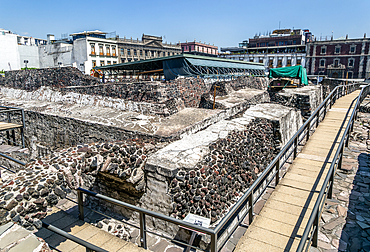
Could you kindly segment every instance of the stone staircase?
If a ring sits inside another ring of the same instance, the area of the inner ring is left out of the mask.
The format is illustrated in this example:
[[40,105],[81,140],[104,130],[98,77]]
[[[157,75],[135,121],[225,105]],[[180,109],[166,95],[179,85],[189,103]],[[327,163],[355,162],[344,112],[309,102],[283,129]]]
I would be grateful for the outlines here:
[[[121,239],[99,228],[78,219],[73,214],[69,214],[62,210],[54,206],[52,209],[43,220],[44,222],[54,226],[74,236],[86,241],[107,251],[126,251],[124,252],[131,251],[137,252],[142,251],[147,251],[144,249],[139,247],[133,243]],[[61,251],[86,251],[86,248],[53,232],[45,228],[40,228],[35,234],[36,236],[45,240],[51,248]]]

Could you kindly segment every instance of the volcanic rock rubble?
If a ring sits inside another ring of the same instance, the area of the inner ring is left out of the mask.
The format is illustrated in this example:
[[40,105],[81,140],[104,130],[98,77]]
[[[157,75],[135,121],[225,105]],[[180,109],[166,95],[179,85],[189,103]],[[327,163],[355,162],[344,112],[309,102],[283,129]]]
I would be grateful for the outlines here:
[[3,177],[0,195],[0,225],[4,224],[11,220],[16,222],[31,231],[42,226],[40,219],[45,217],[52,206],[56,205],[59,201],[71,193],[71,189],[75,189],[85,185],[85,188],[90,188],[94,178],[99,172],[112,174],[120,178],[130,184],[138,191],[145,191],[145,185],[143,167],[145,164],[147,155],[156,150],[155,142],[148,140],[145,143],[137,139],[123,142],[82,145],[60,151],[45,158],[34,161],[27,164],[24,170],[17,172],[14,176],[7,179]]
[[276,136],[272,123],[265,119],[255,119],[254,123],[250,123],[248,127],[243,131],[235,131],[231,133],[224,139],[220,139],[209,146],[210,152],[203,160],[196,165],[195,169],[189,170],[179,170],[175,178],[170,181],[169,192],[173,197],[173,209],[171,215],[176,218],[184,218],[188,213],[192,213],[210,218],[212,223],[220,219],[227,211],[242,195],[249,187],[257,177],[259,173],[263,171],[272,160],[276,154],[278,149]]

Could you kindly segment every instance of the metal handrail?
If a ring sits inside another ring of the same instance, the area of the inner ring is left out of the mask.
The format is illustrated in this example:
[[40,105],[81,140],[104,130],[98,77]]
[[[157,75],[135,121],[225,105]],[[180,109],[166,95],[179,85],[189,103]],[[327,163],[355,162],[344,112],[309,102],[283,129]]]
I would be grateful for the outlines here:
[[0,153],[0,156],[4,158],[14,162],[20,165],[24,166],[27,164],[23,162],[14,158],[9,156],[2,153]]
[[[22,127],[19,128],[20,130],[22,144],[22,148],[25,148],[24,134],[25,122],[25,116],[24,109],[14,107],[0,106],[0,113],[7,113],[7,119],[8,123],[11,123],[11,119],[10,114],[12,112],[21,112],[21,119]],[[8,143],[13,142],[15,145],[15,134],[14,129],[12,129],[13,133],[13,141],[10,140],[10,137],[7,137]],[[7,130],[7,134],[9,134],[8,132]]]
[[[368,94],[369,92],[370,85],[366,85],[368,86],[363,87],[358,97],[354,108],[337,150],[334,157],[317,199],[303,234],[300,242],[297,249],[297,252],[301,252],[304,248],[308,239],[311,240],[313,239],[313,246],[317,247],[318,228],[319,222],[319,217],[321,213],[323,204],[320,209],[320,204],[324,202],[323,197],[332,198],[332,191],[334,174],[337,168],[341,167],[342,160],[344,148],[346,146],[348,146],[350,132],[353,130],[353,125],[356,118],[360,103],[361,103],[364,97],[365,91]],[[312,227],[313,225],[313,230],[310,237],[308,237]],[[309,247],[307,245],[306,252]],[[349,107],[348,111],[351,109]],[[328,192],[325,191],[328,189]],[[366,91],[363,90],[367,89]]]
[[[217,240],[224,231],[227,224],[238,215],[239,219],[231,230],[234,230],[241,223],[246,215],[249,214],[249,223],[253,222],[253,207],[259,198],[275,177],[275,184],[278,185],[280,178],[280,169],[293,153],[293,159],[296,158],[299,144],[303,139],[300,140],[301,134],[304,133],[308,141],[312,127],[311,122],[316,122],[316,127],[318,126],[321,116],[325,117],[328,105],[330,109],[336,99],[347,93],[355,90],[358,83],[345,85],[335,87],[333,91],[328,96],[286,144],[273,160],[229,211],[214,229],[206,228],[199,226],[168,216],[145,209],[81,188],[77,188],[78,197],[79,217],[82,221],[84,219],[83,208],[83,193],[117,205],[139,212],[140,216],[140,238],[141,246],[147,249],[146,236],[146,231],[145,215],[157,218],[181,226],[198,231],[211,236],[211,251],[215,252],[219,250],[230,236],[233,233],[231,232],[222,240]],[[257,197],[253,197],[255,193],[268,178],[268,181]],[[293,146],[293,149],[282,163],[280,159],[287,154]],[[269,180],[268,176],[272,177]],[[243,210],[244,206],[247,209]],[[248,208],[246,206],[248,202]]]
[[70,234],[54,226],[49,224],[42,221],[42,226],[47,229],[59,235],[63,236],[63,237],[72,241],[85,247],[86,248],[86,252],[90,252],[94,251],[99,252],[109,252],[88,242]]

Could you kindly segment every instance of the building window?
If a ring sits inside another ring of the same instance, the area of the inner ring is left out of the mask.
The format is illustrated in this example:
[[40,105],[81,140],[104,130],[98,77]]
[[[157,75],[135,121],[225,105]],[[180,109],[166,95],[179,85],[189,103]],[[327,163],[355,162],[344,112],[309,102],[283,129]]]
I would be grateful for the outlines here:
[[301,59],[299,57],[296,62],[296,65],[301,65]]
[[130,49],[127,49],[127,55],[130,56],[131,54],[131,53]]
[[96,67],[96,60],[92,60],[92,66],[93,68]]
[[106,46],[106,55],[109,56],[110,56],[110,47],[108,46]]
[[260,58],[259,61],[259,63],[263,63],[263,58]]
[[278,65],[276,66],[281,67],[282,67],[282,59],[278,59]]
[[323,46],[321,48],[321,54],[326,54],[326,48],[327,47]]
[[142,50],[140,50],[140,56],[143,56]]
[[104,61],[100,61],[100,66],[104,66],[105,64],[105,62]]
[[124,55],[124,49],[122,48],[120,49],[121,55]]
[[287,59],[287,66],[291,66],[291,59]]
[[91,46],[91,54],[94,55],[95,55],[95,44],[90,44]]
[[335,54],[339,54],[340,52],[341,47],[340,46],[336,46],[335,49]]
[[107,65],[111,65],[111,61],[107,61]]
[[269,68],[272,68],[273,66],[273,59],[269,59]]
[[163,55],[164,57],[167,56],[167,52],[163,52]]
[[104,55],[103,49],[103,45],[99,45],[99,55]]
[[351,45],[350,48],[350,53],[355,53],[356,47],[355,45]]
[[116,57],[114,56],[116,56],[116,48],[114,47],[112,47],[112,56]]
[[354,59],[349,59],[348,63],[348,67],[354,67]]
[[145,50],[145,55],[147,58],[148,54],[148,50]]
[[321,59],[320,62],[320,67],[325,67],[325,59]]
[[113,61],[113,64],[117,64],[117,62],[115,61]]
[[154,57],[154,51],[151,51],[151,56]]
[[134,51],[134,56],[138,55],[137,54],[137,50],[136,49],[132,50]]
[[348,79],[352,79],[353,77],[353,72],[352,71],[348,71],[347,73]]
[[335,59],[334,62],[334,67],[338,67],[339,65],[339,59]]

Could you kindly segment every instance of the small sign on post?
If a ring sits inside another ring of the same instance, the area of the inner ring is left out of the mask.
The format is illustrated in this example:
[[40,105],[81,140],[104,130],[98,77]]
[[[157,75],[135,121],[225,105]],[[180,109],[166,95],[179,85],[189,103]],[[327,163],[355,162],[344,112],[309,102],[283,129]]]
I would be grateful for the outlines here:
[[[208,228],[210,225],[211,220],[208,218],[207,218],[197,215],[189,213],[183,220],[192,224]],[[179,226],[185,229],[191,230],[192,232],[191,239],[190,237],[189,245],[192,245],[196,236],[197,233],[202,233],[200,232],[183,226]],[[191,246],[187,247],[186,252],[188,252],[190,251],[190,247]]]

